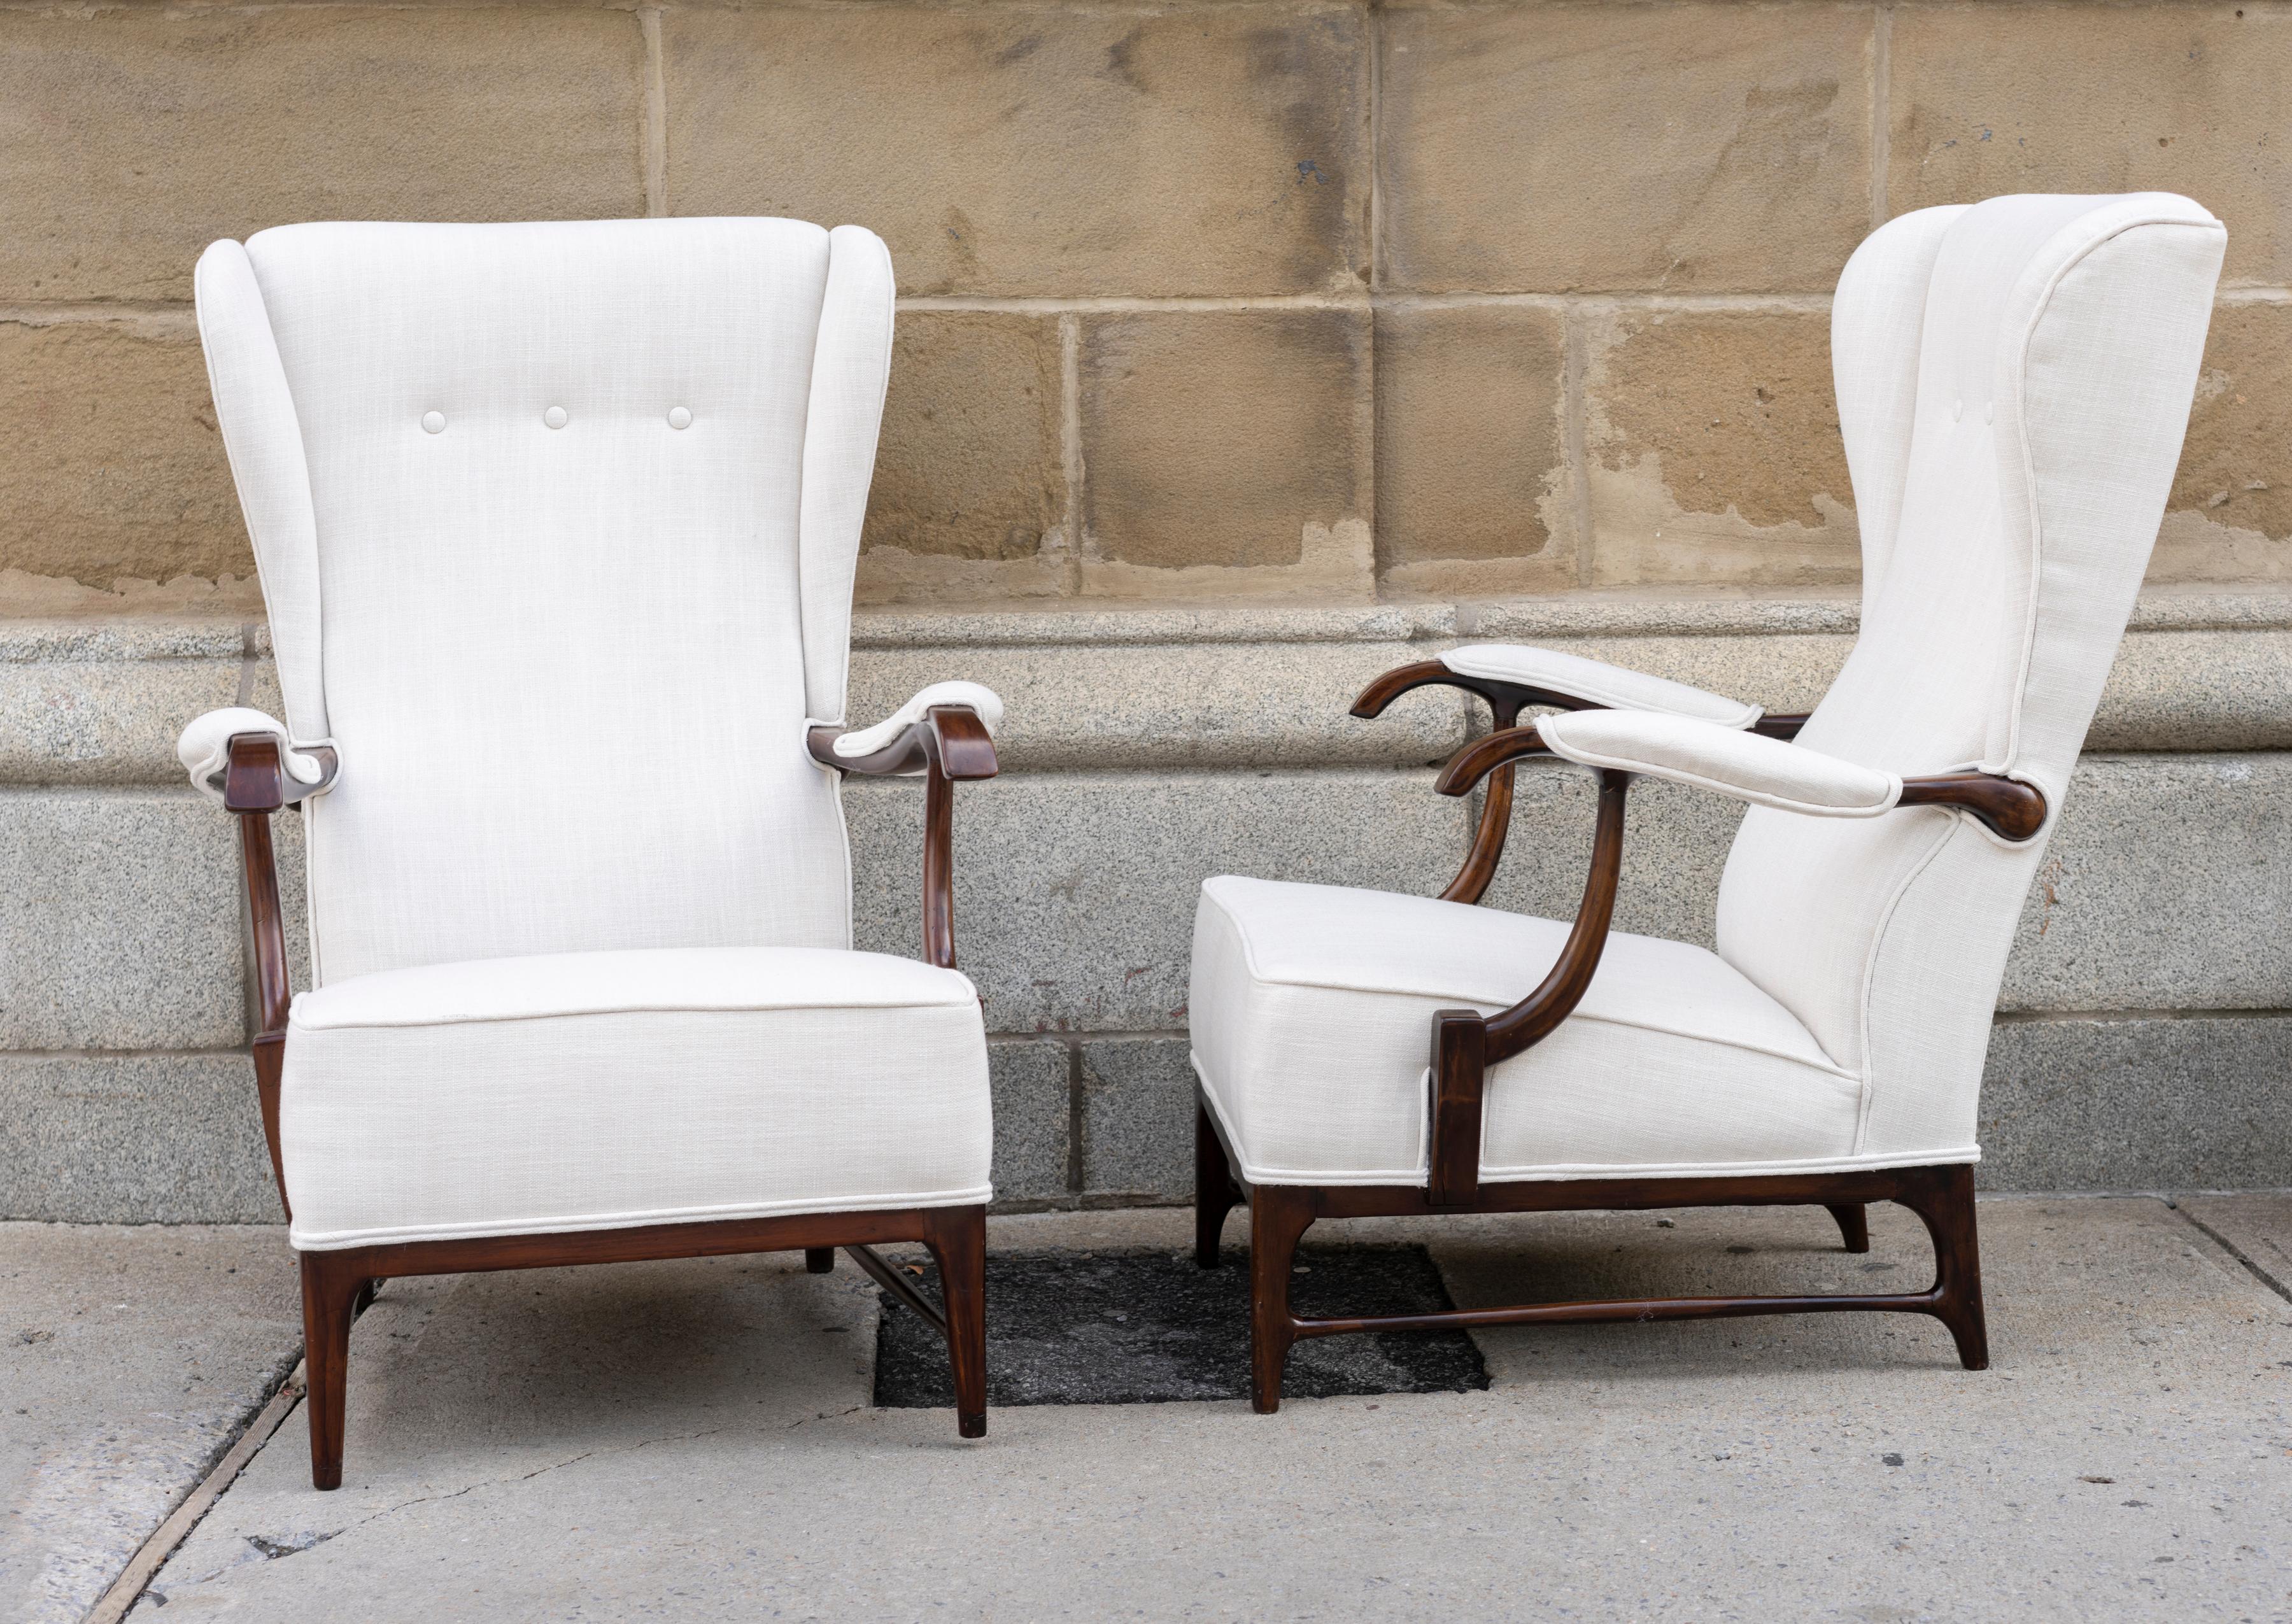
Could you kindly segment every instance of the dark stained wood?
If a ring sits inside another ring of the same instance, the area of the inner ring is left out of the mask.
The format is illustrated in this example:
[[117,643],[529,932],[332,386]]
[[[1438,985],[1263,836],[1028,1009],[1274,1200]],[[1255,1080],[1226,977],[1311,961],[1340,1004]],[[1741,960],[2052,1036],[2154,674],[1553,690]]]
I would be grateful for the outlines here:
[[[1511,824],[1514,791],[1513,767],[1508,763],[1493,772],[1488,780],[1473,844],[1457,877],[1441,894],[1441,899],[1467,904],[1478,904],[1494,877],[1501,860]],[[1494,729],[1500,733],[1516,725],[1520,706],[1512,698],[1502,696],[1491,699]]]
[[994,778],[999,769],[990,734],[977,714],[966,707],[933,707],[888,745],[862,757],[837,756],[832,747],[842,730],[815,726],[807,736],[807,749],[815,761],[848,774],[883,776],[924,773],[926,779],[923,873],[922,925],[924,960],[940,967],[956,968],[953,922],[952,839],[952,783]]
[[948,1319],[941,1308],[924,1297],[913,1280],[900,1273],[866,1245],[852,1245],[846,1248],[851,1256],[876,1283],[944,1335],[948,1334]]
[[1869,1243],[1866,1208],[1859,1204],[1828,1204],[1828,1209],[1840,1228],[1845,1251],[1851,1254],[1862,1254],[1869,1251]]
[[812,1274],[825,1274],[834,1272],[835,1248],[809,1248],[804,1250],[806,1271]]
[[1966,810],[2003,838],[2019,843],[2033,837],[2044,828],[2048,811],[2046,796],[2034,787],[2000,775],[1965,772],[1905,779],[1900,805],[1950,805]]
[[[1986,1369],[1988,1356],[1971,1167],[1949,1164],[1834,1174],[1516,1182],[1481,1185],[1474,1203],[1462,1209],[1436,1201],[1429,1186],[1243,1186],[1252,1209],[1253,1402],[1260,1414],[1276,1411],[1287,1351],[1300,1337],[1371,1331],[1719,1318],[1787,1313],[1887,1312],[1929,1314],[1949,1329],[1964,1369]],[[1288,1277],[1297,1244],[1313,1223],[1325,1219],[1474,1213],[1644,1209],[1690,1207],[1813,1205],[1855,1211],[1881,1200],[1896,1201],[1918,1214],[1936,1248],[1936,1281],[1924,1292],[1634,1299],[1549,1304],[1401,1316],[1300,1318],[1288,1306]]]
[[1788,741],[1795,739],[1811,718],[1811,713],[1774,713],[1763,715],[1748,731],[1769,737]]
[[884,1268],[867,1248],[873,1244],[921,1241],[939,1257],[945,1304],[943,1313],[889,1269],[877,1277],[948,1337],[962,1437],[982,1437],[985,1426],[984,1319],[985,1207],[976,1206],[784,1216],[577,1232],[401,1242],[300,1254],[305,1320],[314,1487],[329,1490],[340,1484],[349,1333],[361,1296],[384,1278],[799,1250],[844,1248]]
[[349,1253],[304,1252],[299,1255],[305,1334],[305,1362],[313,1487],[325,1491],[339,1488],[342,1476],[349,1337],[356,1315],[356,1300],[366,1289],[368,1277]]
[[1251,1191],[1251,1333],[1253,1408],[1260,1414],[1273,1414],[1279,1408],[1283,1371],[1299,1322],[1289,1309],[1289,1290],[1297,1243],[1314,1220],[1309,1207],[1288,1186],[1258,1185]]
[[258,1030],[251,1046],[263,1129],[281,1203],[290,1218],[279,1135],[279,1096],[284,1038],[291,997],[283,918],[270,826],[271,812],[283,804],[283,773],[274,737],[243,733],[229,740],[224,804],[238,817],[252,936]]
[[1489,1026],[1476,1010],[1458,1009],[1438,1011],[1433,1017],[1431,1062],[1428,1070],[1429,1200],[1437,1208],[1468,1208],[1478,1197]]
[[1599,772],[1600,786],[1593,856],[1579,912],[1561,955],[1545,981],[1519,1003],[1488,1020],[1487,1056],[1490,1065],[1514,1056],[1548,1035],[1572,1012],[1590,985],[1605,946],[1619,882],[1629,774],[1604,769]]
[[939,1264],[960,1436],[970,1440],[985,1436],[987,1424],[985,1240],[984,1207],[925,1209],[925,1240]]
[[1198,1090],[1196,1135],[1196,1260],[1203,1269],[1218,1267],[1223,1226],[1229,1213],[1242,1200],[1208,1105]]
[[1485,775],[1523,758],[1551,755],[1533,723],[1491,732],[1462,748],[1445,764],[1434,785],[1439,793],[1454,797],[1466,795]]

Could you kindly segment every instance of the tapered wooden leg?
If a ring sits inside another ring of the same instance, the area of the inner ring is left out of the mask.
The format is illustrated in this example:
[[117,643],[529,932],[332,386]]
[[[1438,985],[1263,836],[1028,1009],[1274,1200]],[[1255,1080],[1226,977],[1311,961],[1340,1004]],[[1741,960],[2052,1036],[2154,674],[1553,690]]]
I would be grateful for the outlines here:
[[1866,1207],[1860,1204],[1829,1204],[1827,1208],[1837,1224],[1844,1238],[1844,1249],[1850,1254],[1861,1254],[1869,1251],[1869,1243]]
[[1932,1187],[1898,1199],[1920,1215],[1933,1238],[1937,1256],[1936,1305],[1933,1312],[1952,1332],[1964,1368],[1972,1371],[1988,1369],[1989,1354],[1981,1285],[1973,1171],[1966,1164],[1935,1170]]
[[348,1345],[359,1297],[367,1286],[367,1278],[343,1253],[304,1252],[300,1260],[306,1345],[305,1358],[313,1485],[322,1491],[338,1488],[342,1477]]
[[1295,1338],[1289,1305],[1290,1277],[1298,1242],[1313,1220],[1303,1195],[1287,1187],[1259,1184],[1251,1192],[1251,1298],[1253,1409],[1260,1415],[1278,1412],[1287,1356]]
[[1196,1136],[1196,1254],[1198,1264],[1205,1269],[1216,1268],[1220,1260],[1220,1241],[1225,1219],[1239,1199],[1229,1162],[1206,1103],[1198,1098]]
[[926,1241],[939,1264],[960,1435],[965,1439],[984,1437],[987,1425],[987,1384],[985,1325],[985,1207],[932,1208],[927,1216]]
[[832,1273],[835,1266],[835,1248],[811,1248],[804,1250],[805,1267],[808,1273],[816,1275]]

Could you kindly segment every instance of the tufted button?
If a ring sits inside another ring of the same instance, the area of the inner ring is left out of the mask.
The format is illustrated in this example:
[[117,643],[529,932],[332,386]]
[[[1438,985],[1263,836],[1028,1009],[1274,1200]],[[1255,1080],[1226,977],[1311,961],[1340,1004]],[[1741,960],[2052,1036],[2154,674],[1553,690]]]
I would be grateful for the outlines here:
[[432,434],[441,433],[446,426],[446,418],[442,413],[433,410],[424,414],[421,419],[421,425],[424,431]]
[[553,406],[545,411],[544,419],[546,425],[553,429],[561,429],[565,426],[569,419],[568,414],[562,407]]
[[671,408],[667,415],[667,422],[673,429],[682,430],[690,426],[693,419],[691,412],[682,405]]

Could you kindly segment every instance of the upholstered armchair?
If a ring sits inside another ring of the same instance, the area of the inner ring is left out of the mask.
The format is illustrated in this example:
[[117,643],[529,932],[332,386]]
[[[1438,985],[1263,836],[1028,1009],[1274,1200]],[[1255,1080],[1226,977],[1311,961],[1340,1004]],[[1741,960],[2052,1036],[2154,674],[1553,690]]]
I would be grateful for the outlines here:
[[[314,1483],[340,1483],[348,1336],[373,1283],[389,1276],[789,1249],[824,1272],[839,1247],[948,1335],[963,1436],[984,1433],[983,1247],[991,1144],[988,1062],[978,995],[954,966],[949,850],[952,782],[994,775],[997,699],[973,683],[935,684],[876,728],[843,731],[851,591],[889,364],[894,286],[884,245],[864,229],[729,219],[489,225],[304,224],[213,245],[197,267],[198,314],[222,432],[262,573],[285,715],[229,709],[194,721],[179,745],[193,782],[239,819],[253,921],[261,1113],[302,1267]],[[852,950],[851,883],[839,784],[851,772],[924,778],[924,962]],[[298,806],[306,844],[311,985],[291,996],[269,819]],[[868,1248],[899,1240],[925,1242],[941,1264],[943,1308]]]
[[[1671,1319],[1830,1310],[1909,1311],[1941,1319],[1969,1370],[1988,1361],[1972,1178],[1986,1039],[2009,945],[2142,579],[2177,463],[2226,234],[2187,198],[2146,194],[2115,198],[2017,197],[1907,214],[1875,232],[1845,267],[1833,308],[1835,380],[1864,552],[1862,626],[1850,658],[1816,711],[1796,716],[1545,650],[1480,646],[1391,673],[1360,695],[1354,715],[1371,718],[1415,687],[1446,683],[1485,699],[1497,727],[1449,761],[1436,787],[1452,796],[1488,784],[1477,839],[1442,900],[1227,877],[1207,882],[1197,917],[1190,1006],[1198,1110],[1198,1256],[1213,1267],[1226,1212],[1249,1201],[1255,1408],[1277,1409],[1286,1354],[1295,1338],[1366,1329]],[[1828,1207],[1852,1250],[1867,1248],[1866,1206],[1891,1200],[1916,1211],[1934,1241],[1938,1278],[1924,1292],[1562,1303],[1384,1319],[1300,1318],[1287,1296],[1295,1244],[1316,1220],[1355,1216],[1802,1203]],[[1747,803],[1718,899],[1715,950],[1611,931],[1630,782],[1658,777]],[[1578,764],[1599,780],[1591,873],[1572,925],[1477,908],[1505,844],[1514,764],[1535,757]]]

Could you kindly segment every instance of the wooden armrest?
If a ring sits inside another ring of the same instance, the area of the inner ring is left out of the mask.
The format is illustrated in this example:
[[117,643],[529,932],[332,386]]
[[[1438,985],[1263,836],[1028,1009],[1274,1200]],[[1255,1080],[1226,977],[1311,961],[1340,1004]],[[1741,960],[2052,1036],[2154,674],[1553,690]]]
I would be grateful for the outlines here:
[[999,772],[992,739],[984,721],[971,708],[935,706],[883,747],[864,756],[846,757],[835,755],[832,744],[842,730],[816,726],[807,737],[811,758],[843,773],[867,776],[899,776],[923,772],[927,779],[923,860],[923,933],[924,960],[940,967],[956,968],[952,918],[952,782],[989,780]]
[[1593,858],[1579,911],[1561,954],[1543,981],[1521,1001],[1495,1015],[1484,1017],[1471,1010],[1440,1010],[1433,1018],[1429,1091],[1430,1132],[1429,1199],[1435,1207],[1469,1204],[1478,1198],[1486,1070],[1528,1049],[1558,1027],[1583,999],[1604,951],[1619,883],[1628,774],[1602,771]]
[[[251,928],[258,1030],[252,1043],[262,1119],[282,1204],[286,1202],[278,1127],[279,1085],[283,1069],[283,1050],[291,998],[283,919],[270,828],[270,814],[285,803],[286,784],[277,737],[267,734],[235,734],[230,740],[224,789],[224,807],[238,815]],[[335,763],[326,762],[331,778]]]

